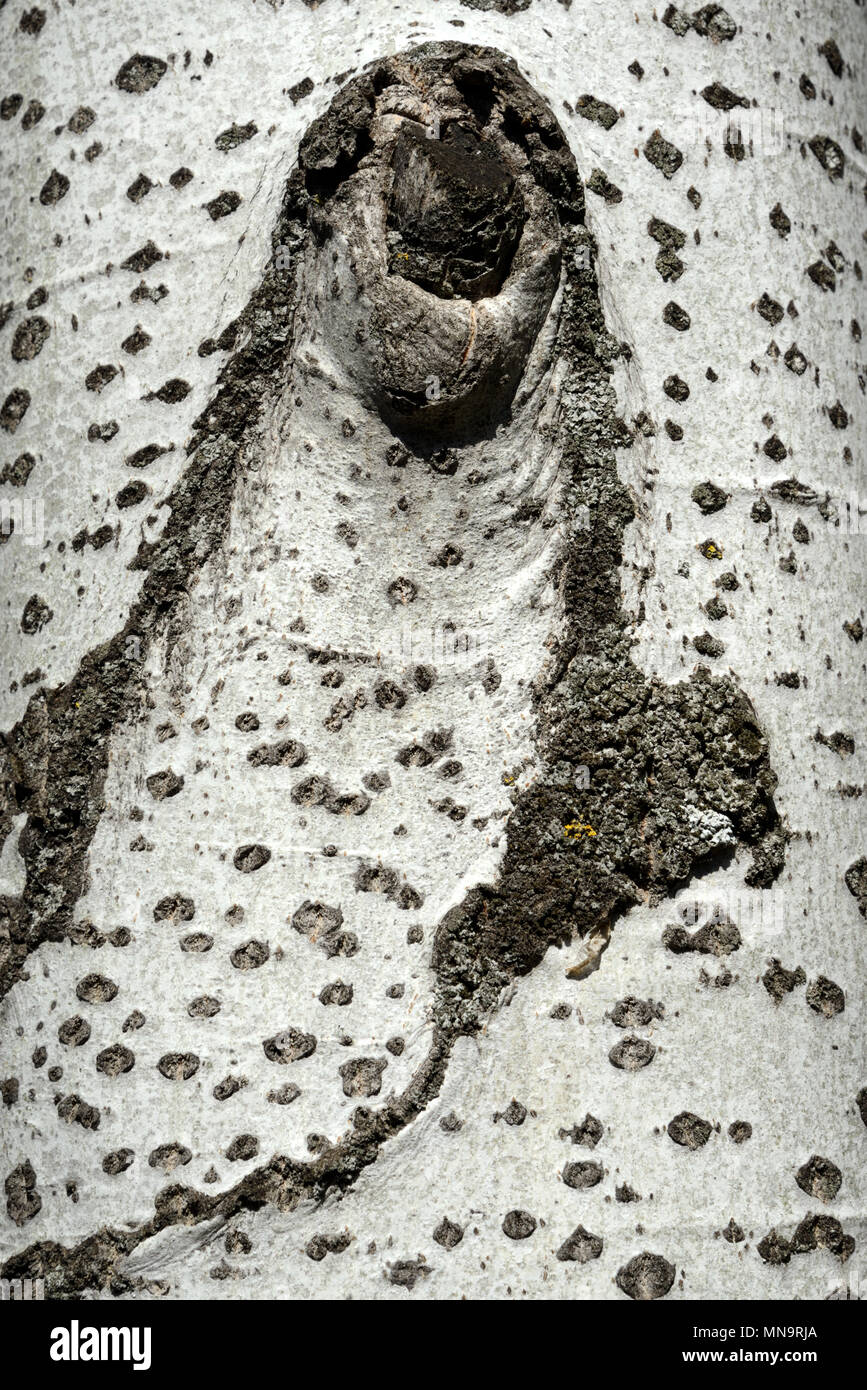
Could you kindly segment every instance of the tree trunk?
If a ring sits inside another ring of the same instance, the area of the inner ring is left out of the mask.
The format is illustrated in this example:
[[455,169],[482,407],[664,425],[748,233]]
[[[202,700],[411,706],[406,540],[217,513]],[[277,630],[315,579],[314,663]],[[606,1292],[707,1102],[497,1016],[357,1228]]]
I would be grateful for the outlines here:
[[449,1297],[822,1298],[849,1287],[867,1092],[856,1028],[867,886],[863,814],[863,364],[860,358],[863,28],[858,8],[827,0],[799,16],[774,0],[755,19],[720,8],[629,11],[575,0],[456,0],[354,7],[339,0],[117,7],[92,3],[3,13],[11,59],[3,101],[9,197],[0,505],[7,655],[0,752],[0,989],[4,1277],[42,1277],[53,1296],[95,1289],[125,1296],[242,1297]]

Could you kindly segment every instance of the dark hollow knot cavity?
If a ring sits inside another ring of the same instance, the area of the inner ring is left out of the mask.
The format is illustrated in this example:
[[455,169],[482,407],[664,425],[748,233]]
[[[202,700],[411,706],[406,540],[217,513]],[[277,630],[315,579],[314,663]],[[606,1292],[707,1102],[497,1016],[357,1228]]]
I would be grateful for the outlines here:
[[393,177],[387,212],[389,270],[444,298],[461,297],[473,300],[498,293],[508,273],[525,221],[524,201],[497,148],[460,124],[452,125],[439,139],[411,124],[405,124],[398,135],[392,158]]

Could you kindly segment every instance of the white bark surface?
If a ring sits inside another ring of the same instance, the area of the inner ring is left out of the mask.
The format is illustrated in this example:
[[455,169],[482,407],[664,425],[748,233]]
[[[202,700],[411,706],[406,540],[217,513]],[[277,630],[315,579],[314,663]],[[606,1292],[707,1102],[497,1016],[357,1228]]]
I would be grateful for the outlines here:
[[[677,1271],[669,1298],[821,1298],[858,1281],[864,1268],[864,918],[843,876],[864,854],[864,642],[863,535],[847,533],[845,504],[863,494],[864,362],[852,321],[864,322],[864,14],[852,4],[731,3],[734,38],[675,32],[650,5],[538,0],[511,16],[450,1],[128,4],[50,3],[37,36],[18,29],[20,3],[0,13],[8,62],[3,91],[24,96],[3,134],[6,248],[1,299],[15,305],[0,339],[5,381],[33,398],[19,426],[0,435],[0,472],[26,451],[36,460],[23,488],[4,479],[0,501],[28,503],[3,548],[1,728],[21,720],[35,691],[71,681],[86,653],[122,629],[143,580],[130,561],[169,519],[163,503],[188,466],[185,448],[228,354],[196,352],[242,311],[266,270],[281,192],[308,124],[326,109],[348,71],[431,38],[490,46],[513,58],[563,126],[585,185],[596,168],[623,192],[620,202],[585,193],[606,328],[632,350],[612,376],[618,415],[653,423],[618,460],[636,504],[620,578],[642,672],[674,684],[703,663],[732,678],[753,703],[779,780],[774,801],[791,834],[782,875],[770,890],[744,887],[745,856],[686,885],[675,901],[638,904],[617,922],[596,970],[577,981],[565,975],[587,952],[580,940],[556,949],[505,993],[481,1032],[454,1045],[440,1091],[341,1195],[166,1227],[116,1265],[126,1291],[163,1297],[624,1298],[614,1278],[642,1250],[661,1254]],[[531,496],[560,518],[561,460],[540,426],[555,419],[560,375],[548,357],[558,300],[536,342],[513,426],[462,451],[459,482],[476,469],[487,480],[461,493],[427,471],[385,467],[390,430],[359,402],[349,362],[302,328],[332,271],[323,254],[298,289],[300,329],[278,409],[267,417],[232,502],[226,540],[147,657],[147,703],[113,735],[103,814],[88,857],[90,883],[74,913],[105,936],[126,927],[129,945],[43,942],[0,1005],[1,1077],[19,1079],[18,1099],[0,1108],[2,1174],[31,1162],[42,1207],[24,1225],[0,1212],[0,1256],[53,1240],[71,1248],[103,1227],[141,1227],[170,1181],[218,1195],[276,1153],[300,1163],[347,1134],[359,1096],[345,1095],[338,1068],[358,1056],[383,1060],[381,1102],[406,1090],[431,1048],[435,927],[475,884],[494,882],[505,851],[514,796],[538,774],[531,689],[562,616],[551,575],[562,528],[496,531],[506,509]],[[719,908],[739,927],[743,945],[727,958],[671,953],[660,939],[681,909],[699,923]],[[857,1244],[846,1262],[825,1248],[769,1263],[756,1248],[773,1228],[787,1241],[809,1212],[834,1216]],[[657,1048],[652,1064],[634,1073],[611,1066],[615,1004],[631,996],[665,1006],[633,1031]],[[340,904],[359,953],[327,959],[289,921],[305,901]],[[374,689],[384,678],[406,685],[408,633],[440,678],[383,717]],[[395,762],[397,751],[451,728],[459,781]],[[372,809],[342,816],[291,801],[300,777],[316,773]],[[743,160],[724,152],[725,117],[700,95],[714,81],[745,97]],[[317,1051],[293,1068],[272,1065],[259,1041],[292,1028],[317,1036]],[[449,620],[476,645],[480,660],[440,666],[423,646]],[[162,58],[166,74],[146,93],[119,91],[113,78],[134,52]],[[395,865],[422,905],[356,889],[358,868]],[[826,1205],[795,1182],[812,1154],[836,1164],[843,1182]],[[683,230],[681,276],[663,281],[649,219]],[[250,768],[250,748],[284,739],[304,745],[304,768]],[[17,813],[0,856],[0,891],[15,899],[24,886]],[[37,313],[52,329],[38,357],[15,362],[9,348],[19,323]],[[711,1137],[696,1149],[674,1143],[665,1126],[682,1111],[710,1122]],[[116,998],[89,1009],[75,998],[78,982],[93,971],[116,982]],[[670,179],[642,153],[656,128],[684,154]],[[809,986],[822,976],[843,990],[846,1008],[830,1017],[808,1005]],[[114,1078],[95,1070],[96,1053],[119,1042],[135,1051],[133,1070]],[[55,1097],[76,1094],[101,1111],[98,1130],[62,1119]],[[189,1084],[166,1083],[155,1064],[173,1051],[202,1059]],[[155,903],[178,892],[196,901],[191,923],[153,921]],[[777,1003],[761,981],[772,958],[804,978]],[[578,1225],[603,1241],[586,1263],[556,1255]],[[424,577],[411,611],[388,603],[385,586],[404,574]],[[807,143],[831,137],[846,156],[842,177],[832,178]],[[232,867],[236,848],[262,842],[272,859],[251,876]],[[342,684],[329,689],[306,647],[338,650]],[[691,492],[709,479],[731,496],[723,510],[703,516]],[[832,507],[781,500],[771,485],[795,477]],[[575,110],[586,92],[621,113],[609,130]],[[230,954],[252,939],[269,947],[261,969],[233,969]],[[57,1026],[80,1013],[92,1027],[86,1046],[63,1047]],[[144,779],[170,766],[184,791],[155,801]],[[562,1181],[572,1163],[601,1164],[601,1178],[583,1191]],[[22,612],[35,594],[53,614],[36,632],[22,632]],[[226,189],[242,196],[236,212],[213,221],[203,206]],[[147,1155],[167,1143],[190,1152],[170,1176]],[[351,1236],[345,1249],[310,1259],[308,1243],[320,1234]],[[525,1240],[503,1234],[504,1217],[520,1209],[538,1224]],[[120,265],[150,241],[164,254],[144,273]],[[335,980],[352,985],[352,1003],[325,1008],[318,995]],[[443,544],[458,541],[474,566],[431,564]],[[117,491],[141,477],[147,503],[118,511]],[[176,377],[192,389],[176,404],[145,397]],[[592,1148],[569,1139],[588,1113],[604,1131]],[[303,1070],[302,1094],[288,1106],[266,1097]],[[225,152],[214,138],[251,121],[257,134]],[[70,180],[54,205],[38,198],[53,168]],[[201,931],[216,939],[205,954],[177,949],[181,935]],[[125,1173],[104,1172],[105,1154],[127,1149],[136,1157]],[[155,441],[167,451],[138,471],[124,461]],[[72,548],[73,537],[110,525],[109,543]],[[662,321],[671,299],[690,315],[688,333]],[[98,393],[84,383],[98,363],[119,369]],[[832,38],[845,59],[841,77],[818,48]],[[241,1134],[259,1141],[247,1160],[226,1155]],[[835,273],[832,291],[806,274],[818,260]],[[81,135],[66,126],[80,106],[97,117]],[[215,1017],[190,1017],[192,999],[218,1000]],[[674,373],[691,388],[682,403],[662,391]],[[706,630],[724,645],[716,657],[691,645]],[[448,795],[467,810],[459,822],[432,805]],[[464,1233],[456,1245],[434,1237],[445,1217]],[[212,1088],[230,1075],[244,1083],[220,1104]],[[119,424],[110,441],[88,441],[89,425]],[[137,202],[126,191],[142,172],[154,186]],[[782,308],[775,323],[756,310],[763,293]],[[27,131],[21,117],[35,99],[46,114]],[[800,375],[784,359],[794,343],[809,364]],[[136,354],[121,347],[139,327],[150,339]],[[140,281],[169,293],[129,302]],[[792,224],[782,236],[769,217],[779,203]],[[717,594],[728,611],[716,621],[702,607]],[[750,517],[761,496],[771,503],[770,523]],[[390,786],[364,791],[370,773],[388,772]],[[335,530],[345,516],[358,536],[352,547]],[[763,448],[776,435],[787,454],[776,462]],[[721,571],[737,575],[736,591],[714,587]],[[177,190],[169,176],[185,166],[195,177]],[[753,1132],[740,1144],[727,1131],[744,1120]],[[489,655],[503,681],[483,688]],[[257,714],[258,731],[235,727],[244,712]]]

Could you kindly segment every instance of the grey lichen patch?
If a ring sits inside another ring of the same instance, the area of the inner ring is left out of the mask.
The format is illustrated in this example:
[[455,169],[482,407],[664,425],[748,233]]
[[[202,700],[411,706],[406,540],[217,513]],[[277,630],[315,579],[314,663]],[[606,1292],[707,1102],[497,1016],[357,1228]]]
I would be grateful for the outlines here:
[[844,875],[844,879],[846,886],[856,901],[859,911],[863,917],[867,918],[867,857],[863,856],[848,867]]
[[700,513],[704,516],[710,516],[715,512],[720,512],[731,495],[714,482],[700,482],[692,490],[692,499]]
[[465,1231],[460,1225],[445,1216],[432,1233],[434,1240],[446,1250],[453,1250],[461,1241]]
[[738,1145],[742,1144],[748,1141],[752,1135],[752,1126],[748,1121],[738,1120],[731,1123],[728,1128],[727,1133],[732,1142]]
[[18,1226],[22,1226],[35,1217],[41,1209],[42,1201],[38,1191],[36,1173],[30,1161],[26,1160],[11,1171],[5,1179],[4,1188],[6,1196],[6,1211],[9,1218]]
[[610,130],[616,123],[619,118],[618,110],[607,102],[589,94],[584,94],[575,101],[575,109],[579,115],[600,125],[604,130]]
[[603,198],[606,203],[613,205],[620,203],[623,198],[623,192],[617,185],[613,183],[601,169],[595,167],[585,185],[589,191]]
[[616,1273],[616,1285],[630,1298],[639,1301],[654,1300],[665,1296],[673,1285],[676,1273],[675,1267],[660,1254],[645,1251],[633,1257]]
[[14,360],[19,361],[31,360],[38,356],[49,336],[51,331],[49,323],[42,316],[35,316],[24,320],[19,324],[14,334],[11,346],[11,354]]
[[660,1003],[649,1000],[638,999],[634,996],[628,996],[616,1003],[608,1016],[614,1025],[621,1028],[632,1027],[646,1027],[655,1020],[664,1018],[664,1006]]
[[842,1174],[839,1168],[829,1159],[815,1154],[798,1169],[795,1178],[797,1185],[809,1196],[817,1198],[823,1202],[834,1201],[842,1183]]
[[258,843],[240,846],[234,853],[233,858],[234,867],[244,874],[256,872],[269,862],[271,858],[271,850],[266,846]]
[[678,1145],[694,1150],[704,1146],[710,1138],[713,1128],[709,1121],[705,1120],[693,1113],[684,1111],[675,1116],[667,1125],[668,1136]]
[[701,95],[705,101],[715,109],[727,112],[739,106],[749,109],[750,103],[748,98],[736,94],[720,82],[716,81],[702,89]]
[[121,90],[134,94],[143,94],[155,87],[160,81],[167,69],[167,62],[157,57],[136,53],[121,66],[116,75],[115,83]]
[[99,1108],[84,1100],[77,1092],[64,1096],[56,1096],[57,1115],[68,1124],[77,1124],[85,1130],[98,1130],[101,1119],[101,1113]]
[[466,8],[482,11],[495,11],[508,16],[528,10],[533,0],[460,0],[461,4]]
[[593,1149],[599,1143],[603,1136],[604,1130],[600,1121],[588,1112],[580,1123],[575,1124],[570,1130],[560,1129],[559,1136],[560,1140],[570,1139],[572,1143]]
[[170,1142],[156,1147],[148,1155],[148,1165],[152,1168],[159,1168],[168,1175],[179,1166],[184,1166],[192,1160],[192,1152],[185,1146],[176,1142]]
[[213,221],[217,221],[234,213],[242,203],[242,196],[235,190],[224,190],[204,205]]
[[845,169],[845,156],[839,144],[827,135],[813,137],[808,143],[810,149],[822,167],[832,180],[842,179]]
[[843,990],[834,982],[821,975],[808,984],[806,992],[806,1002],[813,1011],[822,1016],[829,1019],[843,1012],[845,1008],[845,996]]
[[645,1068],[652,1062],[657,1050],[655,1046],[645,1039],[630,1035],[615,1045],[609,1052],[609,1060],[615,1068],[629,1072],[634,1072]]
[[328,1254],[339,1255],[349,1248],[352,1238],[348,1232],[344,1231],[334,1234],[327,1234],[323,1233],[314,1235],[306,1246],[306,1253],[309,1258],[317,1262],[322,1261]]
[[776,1003],[780,1003],[786,994],[790,993],[797,987],[806,983],[806,975],[802,967],[798,966],[793,970],[786,969],[778,958],[772,958],[762,978],[763,985]]
[[603,1249],[603,1238],[592,1234],[579,1224],[556,1251],[556,1258],[562,1262],[577,1262],[583,1264],[600,1257]]
[[585,1190],[596,1186],[603,1180],[604,1170],[601,1164],[591,1160],[580,1162],[575,1162],[565,1165],[562,1175],[562,1179],[565,1185],[576,1190]]
[[318,1040],[312,1035],[294,1027],[290,1027],[283,1032],[263,1041],[263,1050],[268,1060],[281,1065],[286,1065],[307,1058],[315,1052]]
[[537,1227],[537,1220],[532,1214],[522,1209],[511,1209],[505,1216],[502,1223],[502,1231],[510,1240],[523,1240],[532,1236]]
[[243,125],[234,123],[215,138],[214,143],[217,149],[223,152],[231,151],[254,137],[258,132],[258,128],[255,122],[251,121]]
[[0,409],[0,428],[10,434],[14,434],[17,430],[28,410],[31,403],[31,396],[29,391],[21,387],[15,387],[6,397]]
[[44,183],[39,194],[39,201],[44,206],[54,206],[66,196],[70,187],[70,180],[66,175],[54,169]]
[[175,1052],[166,1054],[160,1058],[157,1064],[157,1070],[164,1078],[170,1081],[186,1081],[192,1078],[199,1069],[200,1061],[196,1054]]
[[672,225],[657,217],[652,217],[648,223],[647,232],[661,246],[656,258],[655,268],[664,281],[677,281],[686,267],[677,253],[684,247],[686,239],[685,233]]
[[684,925],[673,924],[665,928],[662,938],[663,945],[675,954],[694,952],[722,957],[732,953],[740,948],[742,940],[738,927],[722,914],[718,919],[716,915],[704,923],[691,934]]
[[351,1097],[360,1096],[368,1098],[378,1095],[381,1089],[383,1071],[388,1064],[386,1059],[358,1058],[343,1064],[338,1069],[341,1077],[344,1095]]
[[662,173],[666,179],[671,179],[683,163],[683,154],[674,144],[666,139],[657,128],[645,143],[643,150],[644,157]]
[[818,1249],[825,1249],[845,1263],[857,1247],[855,1238],[845,1232],[837,1219],[824,1214],[809,1213],[797,1227],[791,1242],[792,1252],[796,1254],[809,1253]]
[[76,988],[76,995],[81,1002],[98,1003],[110,1002],[118,995],[118,986],[114,981],[100,974],[94,972],[84,977],[78,984]]
[[104,1049],[96,1055],[95,1062],[96,1070],[112,1078],[117,1077],[132,1070],[135,1063],[135,1056],[132,1050],[118,1043]]
[[664,323],[680,332],[687,331],[692,323],[689,315],[676,301],[669,301],[664,308],[662,315]]

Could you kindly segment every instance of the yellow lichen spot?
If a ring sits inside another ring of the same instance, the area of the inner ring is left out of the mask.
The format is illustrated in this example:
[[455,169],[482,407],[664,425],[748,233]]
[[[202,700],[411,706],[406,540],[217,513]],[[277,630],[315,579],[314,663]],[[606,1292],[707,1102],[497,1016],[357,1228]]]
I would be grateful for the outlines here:
[[564,826],[564,837],[568,839],[578,839],[595,837],[597,833],[592,825],[575,822]]

